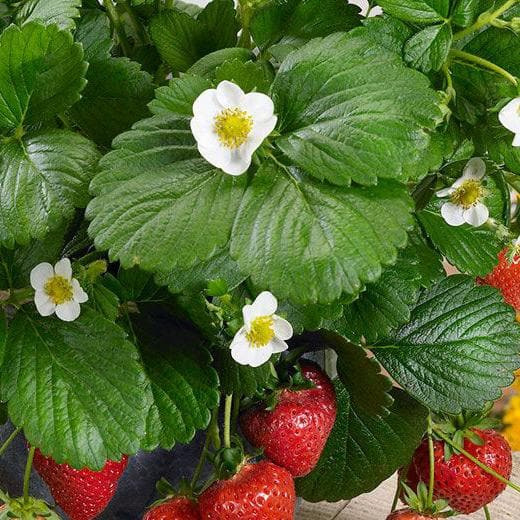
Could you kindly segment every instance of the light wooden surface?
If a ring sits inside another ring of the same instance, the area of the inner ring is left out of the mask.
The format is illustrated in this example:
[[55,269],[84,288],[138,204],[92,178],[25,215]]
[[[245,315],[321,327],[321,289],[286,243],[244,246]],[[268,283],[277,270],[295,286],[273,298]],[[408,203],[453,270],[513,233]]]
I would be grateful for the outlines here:
[[[297,520],[385,520],[389,513],[395,490],[397,476],[394,476],[385,482],[374,492],[356,498],[348,505],[344,503],[331,504],[327,503],[313,504],[305,504],[297,515]],[[490,507],[490,512],[493,520],[520,520],[520,494],[508,488]],[[520,483],[520,454],[516,454],[515,459],[515,469],[511,480]],[[485,514],[481,511],[469,516],[456,516],[456,520],[485,520]]]

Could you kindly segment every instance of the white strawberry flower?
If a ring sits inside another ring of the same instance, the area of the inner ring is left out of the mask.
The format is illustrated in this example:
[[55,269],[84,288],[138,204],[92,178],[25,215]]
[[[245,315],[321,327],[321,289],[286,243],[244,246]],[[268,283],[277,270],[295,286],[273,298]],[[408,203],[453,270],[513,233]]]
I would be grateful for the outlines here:
[[504,106],[499,113],[499,120],[502,125],[507,129],[514,133],[515,135],[512,143],[514,147],[520,147],[520,97],[517,97]]
[[519,264],[520,262],[520,235],[519,237],[515,239],[512,243],[511,251],[510,256],[513,264]]
[[489,217],[489,210],[482,201],[487,193],[482,183],[482,180],[486,172],[486,163],[480,158],[473,158],[469,160],[464,169],[462,177],[456,180],[452,186],[437,192],[437,196],[442,198],[449,197],[449,200],[444,203],[441,208],[441,213],[446,223],[452,226],[458,226],[467,223],[475,227],[479,227],[487,221]]
[[270,292],[266,291],[260,294],[251,305],[244,305],[243,310],[244,325],[236,334],[230,346],[233,359],[239,364],[257,367],[268,361],[272,354],[285,351],[288,347],[286,341],[293,336],[293,328],[289,322],[275,314],[278,305],[277,300]]
[[72,277],[72,269],[70,260],[64,257],[53,266],[48,262],[41,263],[32,269],[30,276],[31,285],[35,290],[34,302],[39,313],[43,316],[49,316],[55,313],[58,318],[64,321],[73,321],[79,317],[80,313],[80,304],[85,303],[88,299],[88,295],[81,287],[77,279]]
[[201,93],[192,106],[194,116],[191,120],[191,130],[197,142],[199,152],[209,163],[221,169],[226,173],[236,176],[245,173],[251,164],[253,154],[274,129],[278,120],[274,113],[274,105],[270,97],[264,94],[255,92],[245,94],[240,87],[230,81],[223,81],[214,89],[209,89]]

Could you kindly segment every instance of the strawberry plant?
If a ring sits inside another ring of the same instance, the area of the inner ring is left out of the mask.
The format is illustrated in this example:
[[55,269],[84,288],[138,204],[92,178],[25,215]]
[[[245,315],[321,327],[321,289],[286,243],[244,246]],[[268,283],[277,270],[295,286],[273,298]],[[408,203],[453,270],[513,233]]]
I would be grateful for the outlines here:
[[[201,443],[199,464],[180,468],[184,481],[159,501],[148,492],[146,519],[166,515],[208,519],[293,518],[297,496],[313,502],[346,500],[371,491],[400,468],[408,506],[389,518],[441,518],[487,506],[510,482],[510,451],[500,436],[474,419],[486,415],[520,366],[520,328],[515,318],[520,301],[518,193],[520,185],[520,0],[380,0],[371,3],[368,17],[344,0],[211,0],[204,8],[178,0],[0,0],[0,405],[7,433],[0,455],[20,433],[28,445],[22,497],[0,492],[0,517],[90,519],[101,513],[115,492],[120,476],[136,454]],[[62,509],[56,511],[28,490],[33,463]],[[473,476],[455,489],[451,470]],[[448,263],[460,273],[447,277],[444,268]],[[500,448],[500,465],[488,454]],[[486,490],[475,500],[475,486]]]

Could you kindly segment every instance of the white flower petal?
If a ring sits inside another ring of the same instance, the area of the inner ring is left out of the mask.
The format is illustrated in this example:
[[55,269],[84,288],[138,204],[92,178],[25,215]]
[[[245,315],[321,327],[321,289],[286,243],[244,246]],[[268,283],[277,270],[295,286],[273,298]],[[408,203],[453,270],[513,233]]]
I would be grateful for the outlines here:
[[276,315],[273,318],[273,327],[276,338],[280,340],[286,340],[290,339],[293,335],[293,329],[291,324],[286,320]]
[[257,123],[255,122],[252,129],[247,141],[244,146],[247,150],[247,153],[252,154],[258,149],[265,139],[269,136],[276,126],[277,120],[277,116],[272,116],[270,119],[264,122]]
[[214,123],[212,119],[192,118],[190,122],[191,131],[196,141],[206,148],[213,148],[222,147],[222,146],[214,129]]
[[436,192],[436,196],[440,198],[446,197],[452,194],[455,190],[456,189],[452,187],[448,187],[440,190]]
[[482,179],[485,175],[486,171],[486,164],[482,159],[478,157],[474,157],[469,160],[466,165],[463,171],[463,179],[469,179],[467,178],[478,180]]
[[65,303],[57,305],[56,308],[56,313],[57,317],[64,321],[68,322],[73,321],[79,317],[80,313],[80,304],[74,301],[70,301]]
[[489,217],[489,210],[483,203],[478,203],[464,211],[464,220],[469,224],[475,227],[479,227],[487,221]]
[[502,109],[499,113],[499,120],[502,125],[509,130],[516,134],[520,133],[520,97],[514,99],[505,106]]
[[273,117],[274,111],[274,103],[270,97],[261,93],[253,92],[245,95],[243,99],[240,107],[251,115],[256,122],[264,122],[269,120]]
[[250,349],[249,358],[249,363],[248,361],[249,366],[254,367],[258,367],[262,365],[269,360],[273,353],[272,342],[264,347],[254,347]]
[[249,153],[247,149],[243,149],[231,150],[229,157],[229,163],[221,165],[221,169],[226,173],[234,176],[238,176],[244,174],[249,168],[251,164],[252,160],[252,153]]
[[276,338],[275,338],[270,342],[272,349],[273,353],[278,353],[286,351],[288,348],[288,346],[286,342],[280,339]]
[[245,326],[249,331],[249,326],[252,321],[255,317],[253,305],[244,305],[242,309],[243,318]]
[[231,354],[233,359],[238,363],[242,365],[248,365],[254,367],[260,366],[270,358],[272,354],[272,346],[269,344],[262,348],[253,347],[247,340],[245,336],[245,330],[243,327],[235,336],[231,345]]
[[450,202],[446,202],[441,208],[441,214],[444,219],[446,223],[452,226],[459,226],[465,223],[464,214],[464,208],[460,206],[454,204]]
[[208,89],[201,93],[195,101],[192,108],[194,117],[212,121],[217,114],[225,108],[218,102],[216,89]]
[[252,314],[253,318],[261,316],[271,316],[276,312],[278,305],[277,299],[275,298],[273,294],[268,291],[264,291],[258,295],[252,305]]
[[56,306],[46,293],[42,290],[36,290],[34,300],[38,313],[42,316],[50,316],[55,312]]
[[214,166],[223,170],[229,164],[230,160],[231,151],[223,146],[217,147],[207,147],[199,142],[198,147],[199,152],[205,160]]
[[57,275],[61,276],[69,281],[72,277],[72,269],[70,260],[67,258],[63,258],[55,264],[54,270],[56,274]]
[[517,133],[514,137],[512,145],[514,147],[520,147],[520,133]]
[[32,287],[36,290],[41,290],[44,286],[48,279],[53,277],[55,273],[53,267],[50,263],[44,262],[34,267],[31,271],[30,276],[30,282]]
[[453,191],[464,183],[467,179],[462,176],[463,177],[458,178],[452,185]]
[[82,288],[79,283],[77,279],[73,278],[72,281],[73,297],[76,302],[80,303],[84,303],[88,301],[88,295]]
[[216,90],[216,95],[219,103],[225,108],[233,108],[241,106],[243,99],[245,96],[243,91],[238,85],[226,80],[219,83]]

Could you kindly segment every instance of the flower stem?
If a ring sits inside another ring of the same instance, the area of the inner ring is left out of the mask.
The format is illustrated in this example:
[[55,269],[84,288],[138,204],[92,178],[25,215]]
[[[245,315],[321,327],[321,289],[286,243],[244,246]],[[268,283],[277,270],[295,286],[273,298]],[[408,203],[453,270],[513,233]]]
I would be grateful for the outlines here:
[[457,61],[457,58],[466,62],[472,63],[480,66],[498,74],[505,78],[515,86],[517,86],[518,82],[517,78],[501,67],[485,59],[470,53],[456,49],[452,49],[450,52],[450,56]]
[[35,451],[35,447],[31,446],[28,456],[24,475],[23,488],[23,497],[25,505],[28,501],[29,497],[29,487],[31,472]]
[[435,434],[455,449],[455,451],[460,453],[471,461],[484,471],[494,477],[498,480],[516,491],[520,493],[520,486],[510,481],[488,466],[469,453],[465,449],[458,446],[446,435],[438,428],[434,428]]
[[120,4],[128,16],[129,21],[132,26],[140,44],[145,45],[148,41],[148,37],[146,31],[143,26],[139,19],[136,15],[132,7],[129,5],[128,0],[117,0],[117,3]]
[[428,437],[429,459],[429,466],[430,464],[429,473],[428,503],[427,506],[428,508],[433,507],[433,499],[435,483],[435,457],[433,437],[433,431],[431,415],[428,415]]
[[494,11],[487,14],[480,16],[474,24],[454,34],[453,38],[454,42],[460,40],[478,31],[486,25],[491,23],[498,18],[510,8],[516,4],[520,0],[507,0],[501,7]]
[[224,422],[224,448],[231,448],[231,416],[232,410],[233,394],[229,394],[231,395],[226,395],[225,399]]
[[208,453],[209,445],[211,441],[211,436],[209,430],[206,434],[205,442],[195,471],[192,477],[191,484],[191,488],[193,489],[197,483],[201,475],[203,469],[206,462]]
[[398,481],[391,508],[391,512],[393,512],[396,510],[400,495],[401,495],[402,487],[401,480],[398,476]]
[[6,440],[0,448],[0,456],[2,456],[6,451],[11,443],[18,434],[22,431],[21,427],[17,428],[16,428]]
[[114,5],[111,0],[103,0],[103,4],[107,12],[109,18],[114,29],[116,33],[124,55],[128,57],[131,53],[131,48],[122,24],[116,9]]
[[486,520],[491,520],[491,517],[488,506],[484,506],[483,510],[484,510]]

